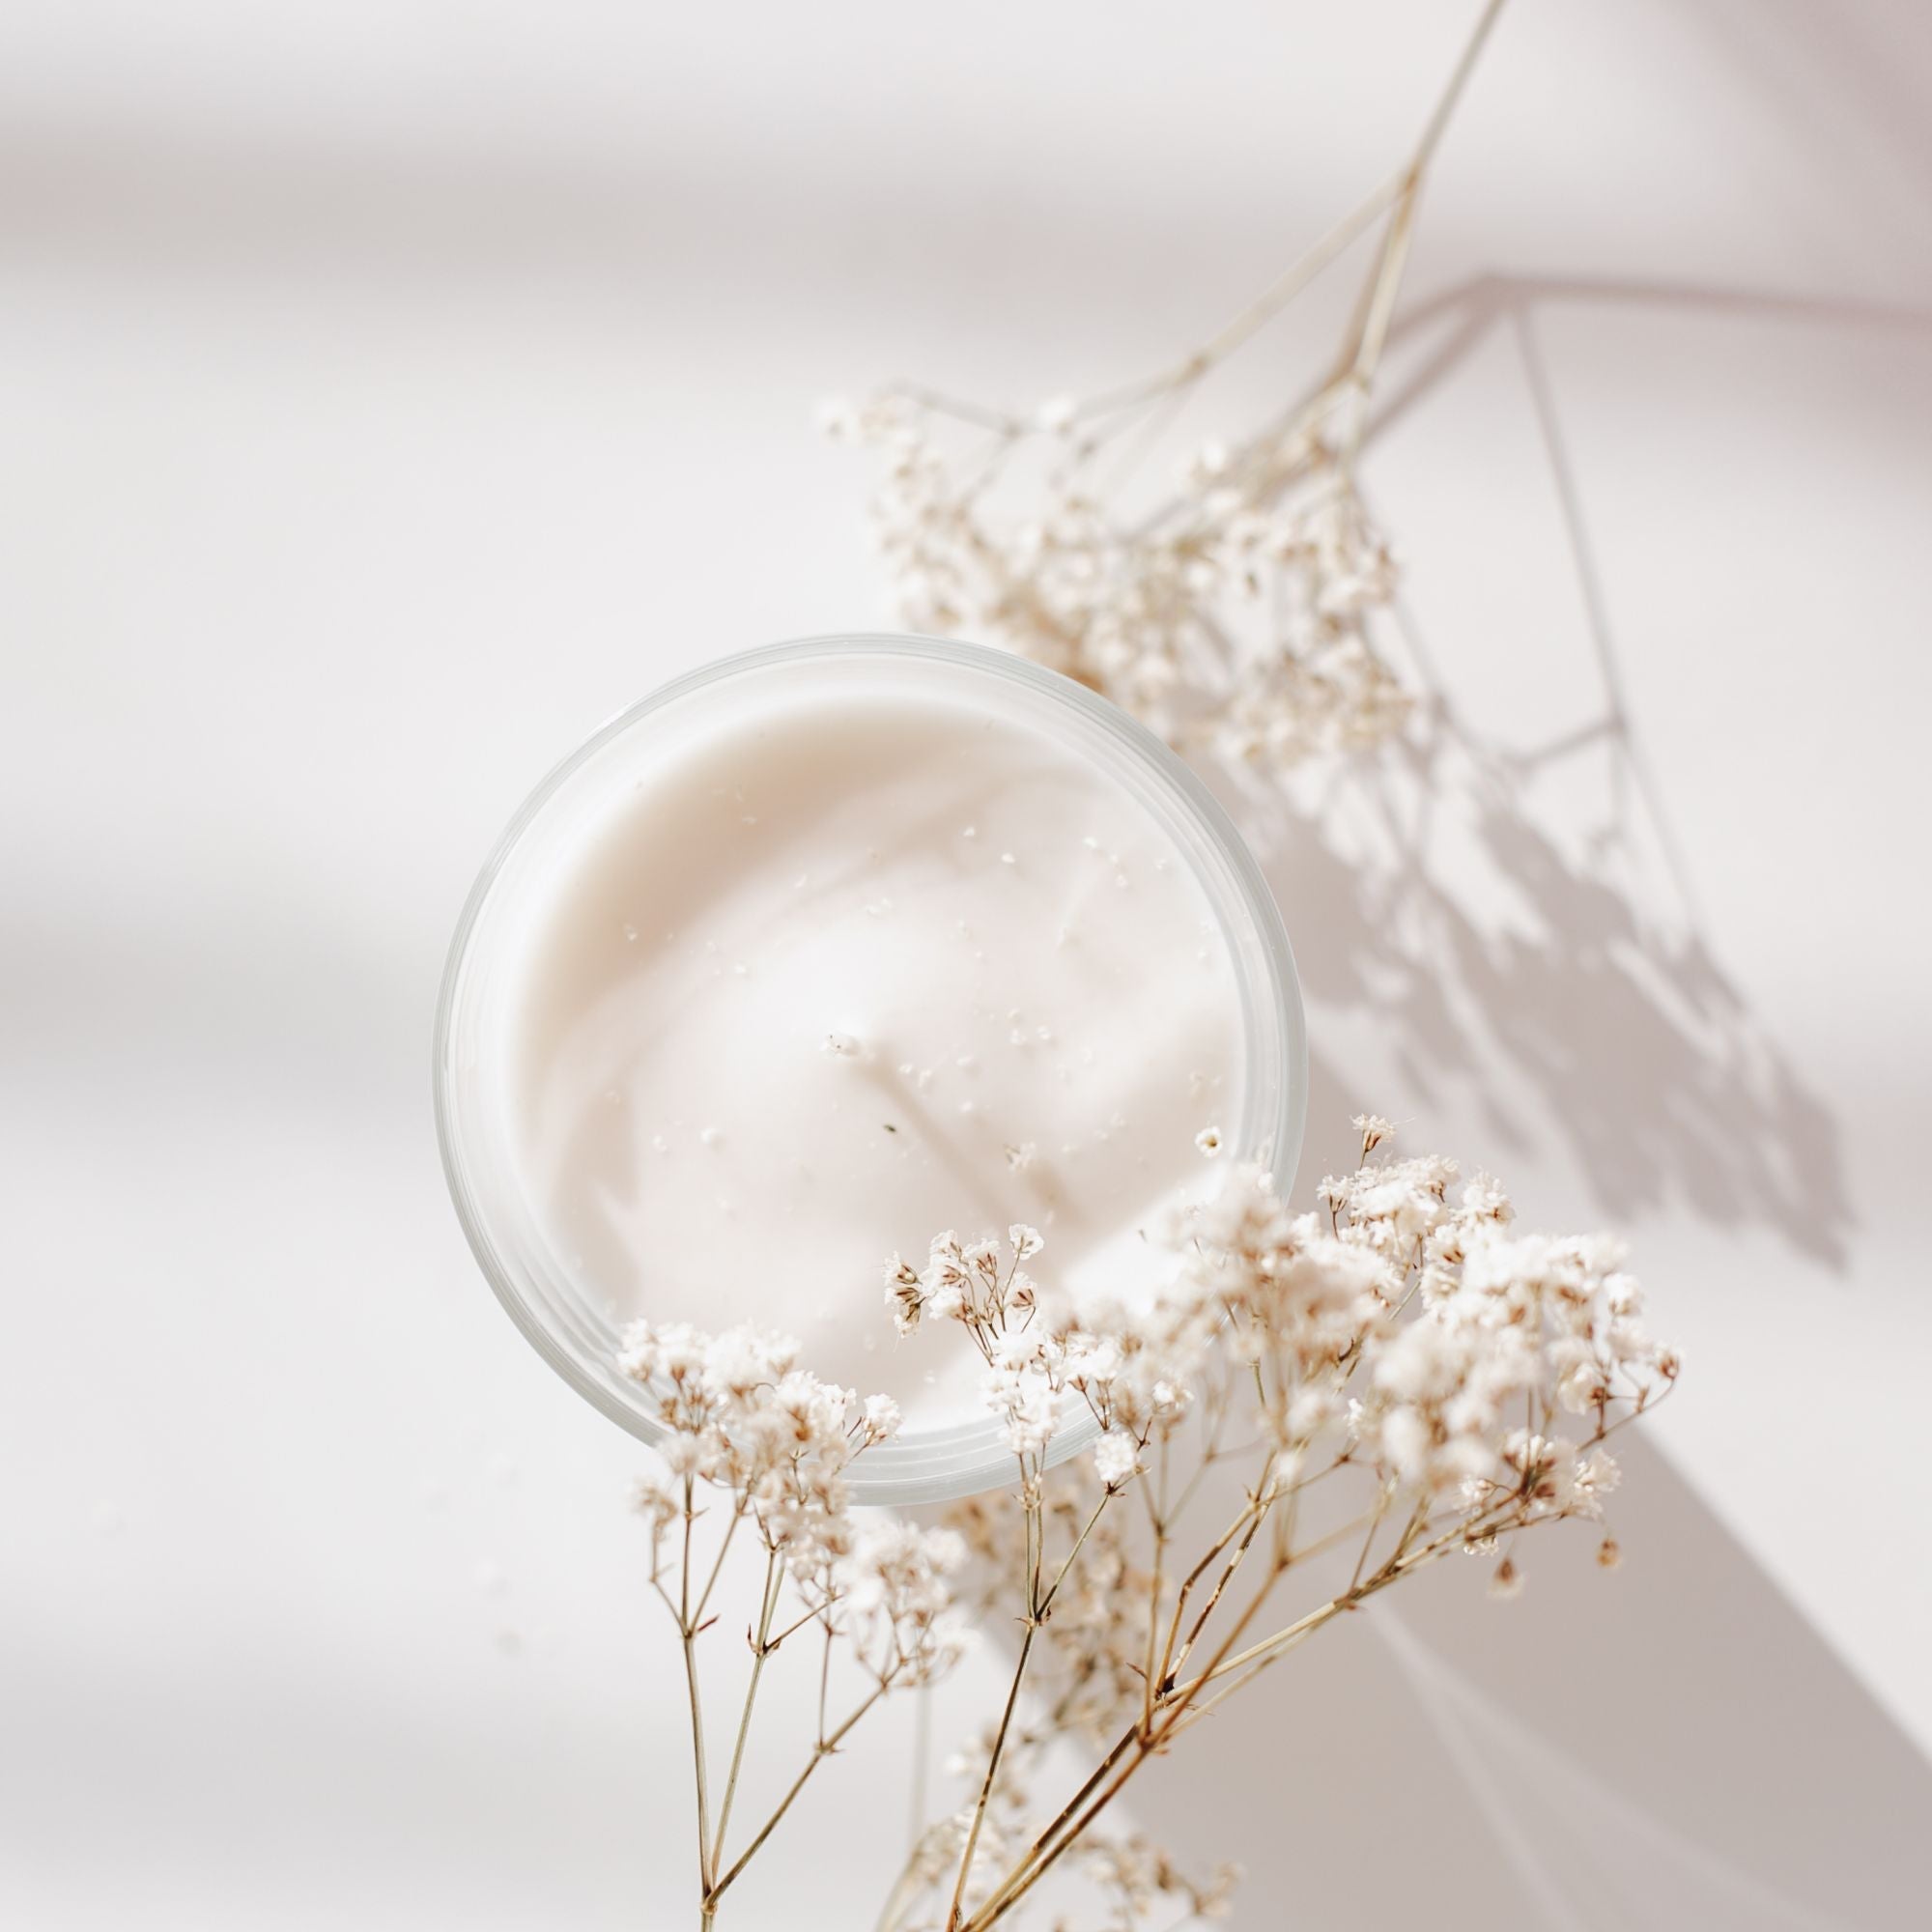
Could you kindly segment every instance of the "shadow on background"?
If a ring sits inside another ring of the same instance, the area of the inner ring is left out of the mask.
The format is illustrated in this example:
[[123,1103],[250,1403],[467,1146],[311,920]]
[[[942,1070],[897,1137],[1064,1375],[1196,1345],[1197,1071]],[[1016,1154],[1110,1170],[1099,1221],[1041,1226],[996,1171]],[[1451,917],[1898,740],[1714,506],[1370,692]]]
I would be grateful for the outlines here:
[[[1264,861],[1294,935],[1297,963],[1312,1002],[1376,1027],[1406,1094],[1430,1104],[1457,1082],[1506,1151],[1546,1135],[1562,1140],[1604,1215],[1623,1219],[1676,1200],[1713,1224],[1764,1226],[1817,1262],[1842,1267],[1852,1218],[1836,1127],[1713,957],[1666,810],[1634,730],[1605,598],[1534,322],[1539,305],[1565,300],[1776,316],[1932,339],[1932,317],[1882,304],[1789,299],[1691,287],[1483,276],[1429,298],[1405,313],[1393,339],[1447,330],[1404,381],[1391,383],[1370,434],[1379,438],[1498,329],[1513,337],[1563,525],[1601,694],[1596,717],[1549,744],[1518,750],[1486,739],[1460,713],[1413,610],[1399,603],[1394,626],[1425,702],[1406,741],[1324,780],[1321,794],[1244,791],[1230,800]],[[1333,1062],[1315,1065],[1309,1112],[1317,1130],[1388,1095],[1367,1092]],[[1562,792],[1563,813],[1531,807],[1530,790]],[[1513,1091],[1535,1104],[1519,1110],[1502,1097]]]
[[[1311,1003],[1374,1024],[1406,1097],[1433,1103],[1460,1085],[1502,1149],[1520,1151],[1544,1134],[1564,1141],[1598,1208],[1618,1220],[1678,1200],[1714,1223],[1765,1225],[1818,1261],[1841,1266],[1851,1217],[1835,1126],[1727,980],[1695,925],[1650,918],[1623,880],[1634,832],[1617,817],[1605,821],[1582,843],[1559,843],[1529,810],[1523,794],[1539,764],[1594,751],[1629,772],[1628,727],[1609,720],[1586,737],[1528,757],[1483,745],[1438,693],[1413,741],[1347,775],[1320,811],[1284,800],[1241,801],[1236,808],[1293,931],[1297,964]],[[1317,1037],[1309,1109],[1318,1133],[1388,1097],[1339,1066]],[[1473,907],[1505,899],[1508,913],[1492,923]],[[1514,1088],[1538,1103],[1519,1111],[1503,1097]]]
[[1452,1558],[1322,1636],[1224,1708],[1135,1788],[1134,1815],[1194,1869],[1239,1852],[1247,1866],[1236,1922],[1288,1929],[1418,1923],[1450,1932],[1535,1926],[1556,1932],[1854,1927],[1885,1932],[1919,1926],[1932,1886],[1932,1769],[1656,1449],[1626,1436],[1619,1452],[1631,1477],[1612,1516],[1631,1559],[1613,1575],[1597,1569],[1588,1528],[1523,1541],[1524,1598],[1497,1604],[1486,1595],[1488,1567]]

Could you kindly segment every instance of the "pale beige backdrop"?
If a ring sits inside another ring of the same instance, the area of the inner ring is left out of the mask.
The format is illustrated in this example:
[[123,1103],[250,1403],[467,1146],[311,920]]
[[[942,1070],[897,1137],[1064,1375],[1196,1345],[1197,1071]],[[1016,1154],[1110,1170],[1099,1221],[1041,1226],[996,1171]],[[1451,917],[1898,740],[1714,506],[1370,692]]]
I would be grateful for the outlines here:
[[[903,373],[1015,402],[1132,375],[1201,336],[1389,168],[1410,139],[1473,9],[1445,0],[1231,5],[733,6],[11,1],[0,7],[0,1168],[8,1279],[0,1400],[0,1920],[25,1928],[639,1927],[689,1922],[680,1708],[621,1504],[631,1447],[536,1363],[474,1275],[442,1192],[430,1132],[426,1048],[440,955],[472,870],[526,785],[611,710],[724,649],[876,619],[862,461],[815,440],[814,400]],[[1536,1220],[1624,1226],[1690,1368],[1616,1520],[1630,1563],[1603,1579],[1578,1548],[1534,1552],[1526,1598],[1496,1608],[1462,1565],[1298,1658],[1138,1813],[1198,1859],[1245,1858],[1244,1927],[1914,1927],[1932,1893],[1924,1175],[1928,549],[1932,490],[1932,16],[1907,0],[1517,0],[1472,87],[1430,196],[1367,480],[1407,557],[1406,648],[1447,707],[1406,777],[1343,784],[1325,821],[1280,814],[1269,859],[1312,995],[1317,1173],[1361,1104],[1507,1176]],[[828,1774],[799,1815],[792,1865],[745,1884],[740,1923],[851,1932],[904,1829],[906,1715]],[[1282,394],[1334,316],[1320,303],[1231,374],[1223,427]],[[994,1678],[990,1657],[941,1701],[937,1733]]]

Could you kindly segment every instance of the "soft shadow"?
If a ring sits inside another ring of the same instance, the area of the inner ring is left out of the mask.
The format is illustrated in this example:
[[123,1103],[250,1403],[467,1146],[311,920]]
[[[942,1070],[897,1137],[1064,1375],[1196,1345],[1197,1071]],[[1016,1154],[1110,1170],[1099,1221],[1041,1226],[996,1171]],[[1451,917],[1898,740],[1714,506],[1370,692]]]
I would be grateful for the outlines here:
[[1496,1604],[1486,1595],[1486,1566],[1454,1557],[1320,1638],[1228,1706],[1135,1785],[1134,1817],[1195,1870],[1238,1852],[1248,1865],[1235,1922],[1266,1927],[1427,1924],[1441,1932],[1532,1926],[1559,1932],[1770,1932],[1770,1928],[1916,1928],[1932,1881],[1932,1768],[1656,1449],[1626,1438],[1614,1527],[1632,1557],[1613,1575],[1599,1570],[1588,1531],[1553,1530],[1520,1547],[1529,1583],[1522,1602]]
[[1715,51],[1776,112],[1780,129],[1810,148],[1819,164],[1843,180],[1849,170],[1860,176],[1859,214],[1888,218],[1900,230],[1899,244],[1923,246],[1928,208],[1922,185],[1932,171],[1932,127],[1925,114],[1924,82],[1932,61],[1932,13],[1912,4],[1880,9],[1820,8],[1799,0],[1697,0],[1674,11],[1685,25],[1704,36]]
[[[1539,760],[1483,745],[1439,694],[1409,744],[1350,773],[1319,810],[1288,797],[1242,797],[1237,806],[1288,919],[1310,1001],[1374,1025],[1404,1090],[1399,1104],[1437,1105],[1455,1092],[1475,1102],[1501,1151],[1521,1151],[1539,1137],[1562,1140],[1600,1209],[1621,1220],[1675,1203],[1721,1225],[1766,1225],[1822,1263],[1842,1266],[1851,1218],[1836,1128],[1722,973],[1694,923],[1653,919],[1625,881],[1646,840],[1614,813],[1574,845],[1559,844],[1531,812],[1525,794]],[[1311,1117],[1340,1121],[1367,1102],[1398,1103],[1324,1063],[1311,1091]],[[1629,767],[1628,728],[1605,724],[1588,749]]]
[[[1209,773],[1258,848],[1288,920],[1311,1001],[1374,1028],[1403,1093],[1369,1092],[1332,1064],[1320,1068],[1311,1106],[1431,1105],[1458,1088],[1507,1152],[1550,1136],[1563,1142],[1601,1211],[1618,1219],[1676,1204],[1723,1226],[1766,1226],[1817,1262],[1842,1268],[1852,1219],[1836,1125],[1726,977],[1703,932],[1690,877],[1631,718],[1616,640],[1534,319],[1539,303],[1567,299],[1747,313],[1932,337],[1932,317],[1882,305],[1763,298],[1721,290],[1481,276],[1420,304],[1406,315],[1397,336],[1442,331],[1413,373],[1388,389],[1372,433],[1380,437],[1498,328],[1512,334],[1563,526],[1591,649],[1597,711],[1586,724],[1545,746],[1510,747],[1484,736],[1460,713],[1412,607],[1396,605],[1392,639],[1427,696],[1405,742],[1313,786],[1255,789]],[[1566,803],[1561,826],[1533,795],[1555,789]]]

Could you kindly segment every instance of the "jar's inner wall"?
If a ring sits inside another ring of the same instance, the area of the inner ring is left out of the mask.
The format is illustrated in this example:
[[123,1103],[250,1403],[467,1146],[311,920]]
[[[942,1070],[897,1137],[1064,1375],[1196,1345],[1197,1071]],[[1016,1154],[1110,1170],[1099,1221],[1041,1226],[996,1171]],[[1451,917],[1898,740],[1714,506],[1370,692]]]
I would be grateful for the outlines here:
[[490,911],[497,957],[481,1038],[501,1173],[581,1303],[618,1325],[635,1315],[717,1328],[749,1319],[797,1335],[804,1366],[861,1389],[895,1394],[915,1429],[978,1415],[975,1365],[956,1333],[897,1340],[886,1312],[880,1264],[894,1247],[918,1263],[942,1228],[972,1237],[1027,1220],[1048,1240],[1035,1270],[1077,1290],[1137,1292],[1165,1264],[1150,1240],[1180,1195],[1205,1196],[1219,1180],[1194,1143],[1210,1126],[1232,1140],[1243,1107],[1241,1002],[1229,945],[1189,860],[1141,798],[1075,738],[947,681],[844,673],[724,682],[616,736],[532,824]]

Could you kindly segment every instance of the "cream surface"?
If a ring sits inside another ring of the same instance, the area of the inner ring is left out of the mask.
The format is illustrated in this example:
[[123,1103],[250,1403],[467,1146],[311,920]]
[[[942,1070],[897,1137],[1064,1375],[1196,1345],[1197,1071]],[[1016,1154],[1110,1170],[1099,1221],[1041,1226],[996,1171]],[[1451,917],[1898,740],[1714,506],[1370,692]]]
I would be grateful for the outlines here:
[[1194,1137],[1209,1124],[1232,1130],[1241,1106],[1238,1000],[1232,962],[1204,893],[1165,834],[1117,782],[1028,725],[953,701],[840,694],[752,707],[654,759],[582,842],[527,926],[508,1003],[509,1135],[532,1210],[587,1298],[621,1321],[639,1314],[716,1328],[746,1318],[785,1327],[817,1373],[899,1398],[910,1422],[939,1424],[972,1412],[974,1376],[959,1336],[895,1337],[885,1310],[880,1264],[894,1247],[920,1261],[936,1231],[974,1236],[1031,1220],[1048,1240],[1036,1271],[1074,1287],[1141,1285],[1161,1264],[1143,1237],[1181,1190],[1199,1195],[1210,1182]]

